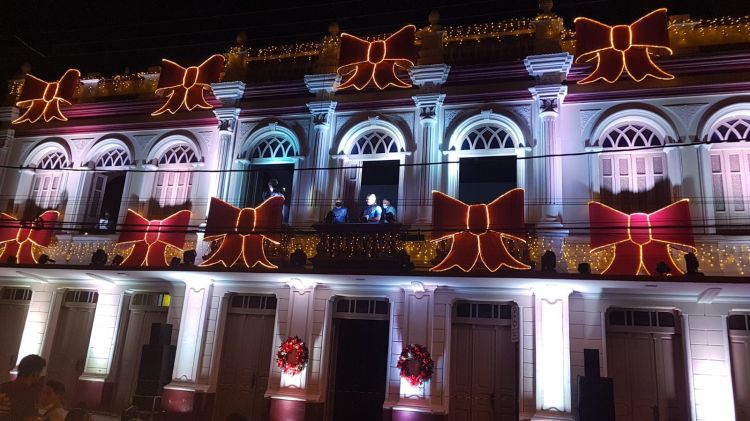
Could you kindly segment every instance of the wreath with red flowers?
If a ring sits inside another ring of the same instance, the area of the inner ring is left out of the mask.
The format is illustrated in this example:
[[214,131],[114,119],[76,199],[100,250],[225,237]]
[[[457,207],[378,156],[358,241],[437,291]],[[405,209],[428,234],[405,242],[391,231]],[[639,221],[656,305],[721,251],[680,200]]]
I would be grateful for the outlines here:
[[305,367],[308,361],[309,353],[308,349],[304,342],[297,336],[290,336],[281,344],[276,355],[276,363],[281,369],[283,373],[290,375],[295,375],[300,373]]
[[397,366],[400,370],[400,377],[406,379],[413,386],[418,386],[427,381],[432,377],[434,362],[426,347],[418,344],[411,344],[404,348],[399,358]]

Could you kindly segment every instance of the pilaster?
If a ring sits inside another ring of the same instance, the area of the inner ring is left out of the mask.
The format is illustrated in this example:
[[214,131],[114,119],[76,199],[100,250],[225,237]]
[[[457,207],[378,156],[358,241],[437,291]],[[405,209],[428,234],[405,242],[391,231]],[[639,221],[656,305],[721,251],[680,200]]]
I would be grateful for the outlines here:
[[436,190],[441,190],[440,182],[442,173],[442,163],[443,155],[440,150],[440,128],[439,123],[442,105],[446,94],[429,93],[427,94],[419,94],[412,97],[417,108],[421,130],[418,140],[419,144],[413,156],[414,163],[418,164],[410,168],[408,175],[412,180],[406,184],[415,189],[408,193],[409,203],[416,204],[411,219],[418,225],[431,225],[432,209],[432,200],[431,191]]
[[304,172],[303,190],[306,196],[302,198],[304,204],[304,208],[302,224],[311,224],[319,222],[321,218],[321,212],[326,211],[332,206],[336,198],[331,197],[331,171],[327,170],[331,165],[332,134],[329,128],[334,118],[337,102],[328,100],[312,101],[307,105],[311,115],[314,132],[313,139],[310,139],[309,146],[312,158],[307,164],[309,171]]
[[215,97],[221,102],[222,106],[218,107],[213,110],[218,120],[219,149],[218,154],[218,162],[217,169],[220,171],[216,179],[216,183],[212,188],[211,194],[224,200],[232,200],[228,197],[231,178],[232,160],[234,153],[235,136],[240,109],[239,104],[244,94],[246,83],[239,81],[225,82],[212,84],[212,89]]

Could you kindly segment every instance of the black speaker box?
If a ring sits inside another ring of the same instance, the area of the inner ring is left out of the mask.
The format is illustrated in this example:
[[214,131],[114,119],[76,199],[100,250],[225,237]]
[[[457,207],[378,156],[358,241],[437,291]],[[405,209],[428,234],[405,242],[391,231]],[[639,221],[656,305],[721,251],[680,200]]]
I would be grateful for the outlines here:
[[142,347],[141,358],[135,395],[154,396],[160,395],[161,387],[165,385],[171,381],[176,350],[176,347],[171,345],[157,345],[147,344]]
[[584,372],[586,377],[594,377],[592,378],[600,377],[599,353],[599,349],[584,349]]
[[579,421],[615,421],[614,393],[613,388],[613,382],[611,378],[598,377],[578,376],[578,399]]
[[149,345],[170,345],[171,340],[172,328],[172,324],[160,323],[153,323],[151,327]]

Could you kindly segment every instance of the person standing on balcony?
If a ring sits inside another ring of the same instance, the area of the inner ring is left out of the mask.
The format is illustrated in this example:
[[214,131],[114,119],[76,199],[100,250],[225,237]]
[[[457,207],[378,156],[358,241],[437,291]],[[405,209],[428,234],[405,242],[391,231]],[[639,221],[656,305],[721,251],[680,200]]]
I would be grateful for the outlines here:
[[361,216],[361,221],[369,223],[378,223],[380,222],[383,210],[377,203],[377,199],[374,193],[367,196],[367,205],[364,209]]
[[383,223],[396,223],[396,207],[392,206],[390,200],[385,197],[382,201],[382,207]]
[[268,186],[267,190],[263,191],[262,196],[262,200],[264,201],[271,197],[283,196],[283,193],[277,189],[279,182],[277,179],[274,178],[269,180],[267,186]]

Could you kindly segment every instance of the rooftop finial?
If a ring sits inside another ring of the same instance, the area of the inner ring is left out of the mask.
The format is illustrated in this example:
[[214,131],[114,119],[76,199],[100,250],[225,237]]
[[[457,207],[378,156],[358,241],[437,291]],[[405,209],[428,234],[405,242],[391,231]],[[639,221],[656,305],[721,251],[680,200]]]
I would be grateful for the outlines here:
[[551,14],[554,4],[553,5],[553,0],[540,0],[539,3],[539,7],[543,14]]

